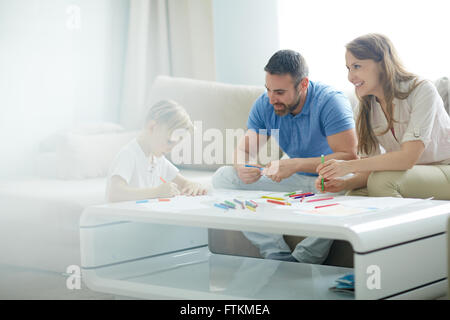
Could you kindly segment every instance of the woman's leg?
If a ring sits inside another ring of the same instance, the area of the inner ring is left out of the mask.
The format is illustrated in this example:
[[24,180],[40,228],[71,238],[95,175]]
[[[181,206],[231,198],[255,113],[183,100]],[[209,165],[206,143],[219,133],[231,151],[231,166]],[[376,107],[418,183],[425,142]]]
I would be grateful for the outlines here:
[[376,197],[393,197],[416,198],[428,198],[432,197],[437,200],[450,200],[450,165],[417,165],[410,169],[405,171],[389,171],[373,172],[369,177],[367,185],[369,196]]

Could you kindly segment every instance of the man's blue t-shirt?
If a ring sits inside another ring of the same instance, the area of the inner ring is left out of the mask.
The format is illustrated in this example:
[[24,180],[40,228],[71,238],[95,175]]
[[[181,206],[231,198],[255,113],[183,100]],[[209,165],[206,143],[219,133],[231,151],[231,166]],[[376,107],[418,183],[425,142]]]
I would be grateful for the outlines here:
[[[279,129],[279,140],[277,141],[282,150],[291,158],[305,158],[318,157],[333,153],[327,141],[327,136],[351,129],[355,127],[351,105],[346,96],[342,93],[322,83],[310,81],[308,88],[306,100],[301,112],[294,116],[290,113],[284,116],[279,116],[275,114],[273,106],[269,101],[269,98],[266,92],[259,97],[254,104],[250,112],[247,124],[248,129],[252,129],[258,133],[271,135],[271,129]],[[301,172],[296,173],[315,176],[316,174]],[[267,133],[258,131],[262,129],[267,130]]]

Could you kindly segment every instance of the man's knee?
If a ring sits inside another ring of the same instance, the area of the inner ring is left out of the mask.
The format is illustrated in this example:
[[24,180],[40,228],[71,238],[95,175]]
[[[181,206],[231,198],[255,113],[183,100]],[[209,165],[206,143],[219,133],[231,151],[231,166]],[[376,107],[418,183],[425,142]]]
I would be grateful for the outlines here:
[[235,170],[234,167],[230,166],[223,166],[216,170],[216,171],[213,175],[212,180],[212,184],[214,188],[223,189],[229,189],[235,187],[236,181],[238,178]]

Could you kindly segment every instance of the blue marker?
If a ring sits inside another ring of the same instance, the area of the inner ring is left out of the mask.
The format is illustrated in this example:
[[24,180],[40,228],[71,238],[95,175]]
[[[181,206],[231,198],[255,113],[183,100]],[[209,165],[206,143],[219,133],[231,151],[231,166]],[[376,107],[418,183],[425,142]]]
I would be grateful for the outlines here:
[[256,168],[262,170],[264,169],[261,167],[259,167],[251,165],[245,165],[245,167],[249,167]]
[[145,203],[149,202],[149,200],[139,200],[135,202],[137,203],[135,204]]
[[222,209],[228,210],[230,209],[226,206],[221,204],[214,203],[214,206]]

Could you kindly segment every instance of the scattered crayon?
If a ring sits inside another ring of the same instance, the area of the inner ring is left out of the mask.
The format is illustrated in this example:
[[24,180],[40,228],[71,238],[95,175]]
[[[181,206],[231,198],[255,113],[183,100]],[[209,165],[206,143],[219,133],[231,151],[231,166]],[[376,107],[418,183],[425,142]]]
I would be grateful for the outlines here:
[[250,211],[256,212],[256,209],[254,207],[247,205],[246,204],[247,209],[252,210]]
[[338,203],[334,203],[332,204],[323,205],[319,206],[315,206],[315,209],[326,207],[337,205],[338,205]]
[[262,196],[262,198],[276,200],[284,201],[285,200],[284,198],[276,197],[266,196]]
[[306,202],[313,202],[322,201],[334,199],[333,197],[330,197],[326,198],[321,198],[309,200]]
[[228,210],[229,208],[228,207],[221,204],[214,203],[214,206],[222,209]]
[[287,202],[274,200],[270,199],[267,199],[267,202],[274,203],[274,204],[287,205],[291,205],[291,204]]

